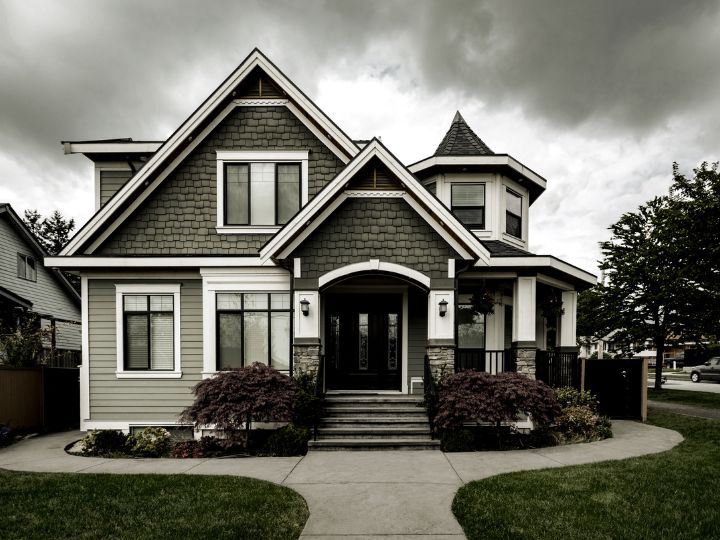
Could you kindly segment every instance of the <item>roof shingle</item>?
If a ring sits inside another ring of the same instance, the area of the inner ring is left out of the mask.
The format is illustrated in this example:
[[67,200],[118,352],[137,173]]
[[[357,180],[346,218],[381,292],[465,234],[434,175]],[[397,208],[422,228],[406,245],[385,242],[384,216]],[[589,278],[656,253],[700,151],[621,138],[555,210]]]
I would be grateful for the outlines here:
[[433,155],[437,156],[483,155],[492,155],[495,153],[470,129],[458,110],[449,129]]

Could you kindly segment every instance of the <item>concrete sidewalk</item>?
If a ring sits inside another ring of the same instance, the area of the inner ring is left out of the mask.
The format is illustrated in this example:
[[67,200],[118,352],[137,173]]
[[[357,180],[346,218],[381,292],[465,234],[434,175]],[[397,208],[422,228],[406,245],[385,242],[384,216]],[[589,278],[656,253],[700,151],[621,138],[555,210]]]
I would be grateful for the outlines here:
[[437,451],[311,452],[303,458],[176,459],[111,459],[70,456],[64,452],[64,447],[81,436],[81,432],[70,432],[29,439],[0,451],[0,468],[23,471],[131,474],[171,474],[236,475],[262,479],[291,487],[305,497],[311,513],[301,538],[340,537],[348,539],[381,536],[385,538],[465,538],[451,511],[451,503],[458,488],[464,483],[507,472],[555,467],[634,457],[668,450],[681,442],[683,437],[674,431],[630,421],[614,421],[613,427],[614,438],[599,442],[534,450],[445,454]]

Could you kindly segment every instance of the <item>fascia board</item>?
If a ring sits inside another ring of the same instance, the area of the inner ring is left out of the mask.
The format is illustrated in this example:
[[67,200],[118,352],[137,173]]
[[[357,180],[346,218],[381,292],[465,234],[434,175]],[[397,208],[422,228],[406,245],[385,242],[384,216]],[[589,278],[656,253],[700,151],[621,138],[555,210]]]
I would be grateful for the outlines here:
[[598,281],[596,276],[552,256],[537,256],[533,257],[494,257],[490,259],[490,267],[549,267],[555,269],[591,285],[595,285]]
[[172,268],[220,267],[271,267],[276,266],[271,262],[261,261],[259,257],[226,257],[222,256],[212,257],[110,257],[57,256],[45,258],[45,266],[55,268],[107,268],[111,269],[128,268],[143,268],[156,267],[165,269]]

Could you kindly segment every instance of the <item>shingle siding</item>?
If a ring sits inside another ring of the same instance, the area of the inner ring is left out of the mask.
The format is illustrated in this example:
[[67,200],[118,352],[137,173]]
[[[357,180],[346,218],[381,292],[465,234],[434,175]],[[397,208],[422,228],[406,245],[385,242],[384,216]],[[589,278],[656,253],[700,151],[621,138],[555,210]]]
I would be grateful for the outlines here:
[[285,107],[238,107],[205,139],[122,226],[110,236],[96,253],[106,255],[232,255],[254,254],[272,236],[267,234],[220,235],[216,233],[217,216],[216,167],[218,150],[242,151],[247,150],[309,150],[308,175],[308,190],[310,199],[331,180],[344,165],[324,144],[320,141]]
[[374,259],[404,265],[434,278],[446,278],[448,269],[448,259],[459,257],[443,238],[428,225],[404,200],[397,198],[378,199],[370,198],[351,198],[344,202],[289,258],[301,257],[302,278],[315,278],[342,266]]

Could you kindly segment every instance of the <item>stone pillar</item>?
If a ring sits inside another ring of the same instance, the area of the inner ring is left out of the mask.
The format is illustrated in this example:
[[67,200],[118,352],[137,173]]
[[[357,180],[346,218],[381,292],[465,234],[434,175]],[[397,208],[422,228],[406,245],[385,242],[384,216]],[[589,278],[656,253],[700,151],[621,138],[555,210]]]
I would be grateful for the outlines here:
[[429,340],[426,351],[431,372],[434,379],[438,381],[444,377],[453,374],[455,370],[455,345],[453,340],[444,344],[439,340]]
[[519,344],[513,343],[513,353],[515,354],[516,366],[516,372],[524,375],[532,379],[536,379],[536,355],[537,349],[534,347],[519,346]]
[[514,284],[513,293],[513,320],[512,343],[516,364],[516,371],[534,379],[536,371],[536,354],[537,350],[536,335],[536,276],[519,276]]
[[319,367],[321,346],[319,339],[296,338],[293,344],[293,374],[296,375],[307,372],[317,373]]
[[[321,345],[320,340],[320,296],[318,290],[295,290],[293,300],[294,319],[293,330],[293,373],[297,374],[310,371],[316,374],[319,368]],[[306,315],[302,313],[301,306],[303,301],[308,303],[308,311]]]

